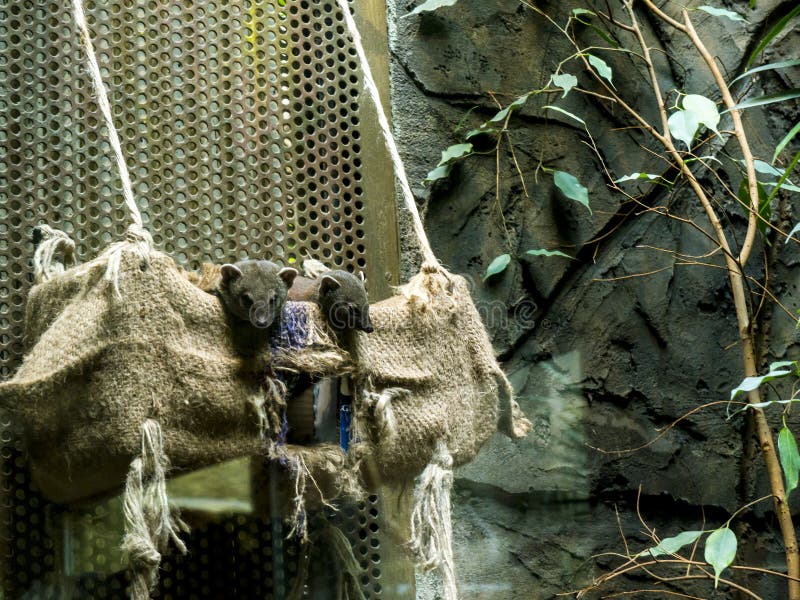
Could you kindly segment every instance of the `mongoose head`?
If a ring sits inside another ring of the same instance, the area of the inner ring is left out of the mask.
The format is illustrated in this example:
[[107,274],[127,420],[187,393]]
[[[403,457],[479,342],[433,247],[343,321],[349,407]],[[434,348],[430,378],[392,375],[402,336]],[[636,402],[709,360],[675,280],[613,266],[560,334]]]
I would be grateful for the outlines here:
[[224,264],[221,268],[221,280],[218,290],[228,313],[237,320],[250,323],[257,328],[267,328],[280,319],[287,296],[287,291],[297,274],[297,270],[289,267],[282,268],[270,261],[262,260],[247,260],[231,264]]
[[360,278],[344,270],[330,270],[320,277],[318,302],[321,309],[331,325],[338,330],[356,329],[369,333],[373,331],[369,315],[369,303],[364,284],[363,273]]

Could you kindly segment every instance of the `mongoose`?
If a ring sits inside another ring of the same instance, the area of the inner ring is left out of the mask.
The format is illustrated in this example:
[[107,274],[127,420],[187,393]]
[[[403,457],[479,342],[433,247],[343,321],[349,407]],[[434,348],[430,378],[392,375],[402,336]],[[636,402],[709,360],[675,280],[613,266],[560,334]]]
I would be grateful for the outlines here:
[[269,328],[281,316],[287,297],[287,293],[297,275],[297,270],[290,267],[282,268],[268,260],[246,260],[231,264],[216,265],[209,263],[203,263],[200,272],[187,272],[186,275],[190,282],[206,292],[215,294],[220,298],[227,313],[234,320],[241,323],[249,323],[259,329]]
[[369,315],[369,303],[364,284],[363,273],[359,278],[344,270],[331,270],[325,272],[315,279],[297,276],[289,290],[288,299],[295,301],[309,301],[317,303],[325,317],[334,329],[339,332],[355,329],[369,333],[373,331]]

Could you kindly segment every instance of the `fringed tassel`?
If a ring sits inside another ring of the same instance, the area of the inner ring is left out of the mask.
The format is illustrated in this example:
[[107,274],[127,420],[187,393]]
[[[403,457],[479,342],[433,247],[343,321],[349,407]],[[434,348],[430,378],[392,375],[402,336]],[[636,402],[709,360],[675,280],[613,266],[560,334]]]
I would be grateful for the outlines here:
[[170,506],[166,490],[166,473],[170,464],[164,451],[161,428],[157,421],[149,419],[142,424],[142,453],[132,461],[124,493],[124,514],[126,531],[122,545],[123,552],[128,556],[132,575],[130,595],[131,600],[146,600],[150,598],[150,592],[157,581],[161,555],[171,539],[183,554],[187,549],[178,534],[179,530],[188,531],[188,527],[181,521],[174,508]]
[[445,444],[440,441],[430,462],[420,476],[414,491],[414,500],[411,518],[411,538],[409,546],[416,557],[418,565],[427,571],[438,568],[442,576],[445,600],[457,600],[457,593],[452,545],[451,502],[451,492],[453,481],[453,460]]
[[292,513],[289,518],[291,528],[287,536],[289,538],[297,536],[304,542],[308,542],[308,532],[307,517],[305,507],[305,498],[307,482],[311,475],[304,462],[300,456],[295,456],[291,461],[291,473],[295,483],[294,496],[292,506]]
[[308,541],[308,529],[305,503],[307,490],[309,481],[314,486],[322,504],[331,509],[336,509],[326,500],[324,492],[317,483],[302,453],[290,453],[285,444],[274,444],[270,452],[270,457],[289,469],[290,475],[294,483],[294,495],[292,501],[292,511],[287,520],[291,527],[286,538],[299,537],[304,543]]
[[285,398],[286,390],[286,385],[278,379],[266,375],[261,383],[262,394],[252,397],[253,407],[258,418],[260,432],[265,437],[269,438],[280,435],[283,424],[286,402]]

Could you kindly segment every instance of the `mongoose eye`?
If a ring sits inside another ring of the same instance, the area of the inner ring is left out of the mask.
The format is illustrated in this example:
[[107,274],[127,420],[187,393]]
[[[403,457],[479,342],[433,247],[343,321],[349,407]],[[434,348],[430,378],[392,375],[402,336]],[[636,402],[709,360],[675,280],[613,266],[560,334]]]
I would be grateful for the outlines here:
[[248,293],[246,292],[241,295],[240,299],[242,304],[245,308],[250,308],[254,303],[253,297]]

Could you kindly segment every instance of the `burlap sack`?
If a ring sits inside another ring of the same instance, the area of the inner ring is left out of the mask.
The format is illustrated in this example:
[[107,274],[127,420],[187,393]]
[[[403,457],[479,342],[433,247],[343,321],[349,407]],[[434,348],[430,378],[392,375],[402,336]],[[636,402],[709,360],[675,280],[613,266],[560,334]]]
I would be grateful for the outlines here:
[[473,303],[465,278],[424,267],[396,296],[373,305],[370,312],[375,332],[358,335],[355,353],[357,386],[356,409],[358,443],[354,449],[372,458],[384,481],[412,480],[428,465],[440,445],[444,444],[456,467],[469,462],[494,432],[499,431],[513,438],[524,436],[532,427],[513,398],[511,386],[497,363],[487,332]]
[[347,369],[348,358],[319,329],[301,327],[306,312],[315,312],[309,304],[292,312],[288,324],[260,355],[246,359],[237,354],[220,301],[192,285],[168,256],[152,251],[148,267],[134,252],[121,253],[118,298],[104,278],[107,260],[102,258],[69,270],[31,289],[26,308],[26,357],[13,379],[0,385],[0,403],[22,424],[34,479],[43,492],[53,501],[68,502],[120,489],[133,457],[142,452],[142,422],[151,417],[161,425],[165,450],[174,474],[243,455],[265,455],[265,441],[260,434],[260,406],[270,419],[267,429],[276,436],[281,412],[266,390],[276,381],[269,375],[278,365],[272,356],[291,356],[290,366]]

